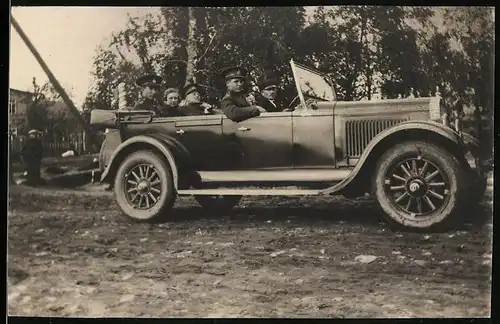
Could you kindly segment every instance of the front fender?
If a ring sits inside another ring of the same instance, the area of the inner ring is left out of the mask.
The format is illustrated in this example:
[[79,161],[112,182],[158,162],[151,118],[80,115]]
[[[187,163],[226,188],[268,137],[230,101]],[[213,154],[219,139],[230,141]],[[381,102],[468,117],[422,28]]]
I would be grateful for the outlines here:
[[119,165],[127,155],[141,147],[148,147],[156,149],[159,152],[165,157],[171,169],[174,182],[174,186],[176,190],[178,189],[179,173],[179,165],[186,165],[186,162],[189,161],[189,152],[176,140],[164,134],[150,134],[146,135],[140,135],[129,138],[118,146],[113,153],[107,166],[101,176],[100,182],[106,182],[115,174]]
[[337,184],[322,191],[322,194],[329,195],[343,192],[350,187],[362,172],[380,157],[390,143],[400,141],[407,139],[433,139],[437,141],[444,140],[451,144],[450,149],[453,149],[454,154],[465,156],[467,149],[459,134],[453,130],[439,123],[431,121],[406,121],[384,130],[375,136],[368,144],[355,167],[349,175],[342,181]]

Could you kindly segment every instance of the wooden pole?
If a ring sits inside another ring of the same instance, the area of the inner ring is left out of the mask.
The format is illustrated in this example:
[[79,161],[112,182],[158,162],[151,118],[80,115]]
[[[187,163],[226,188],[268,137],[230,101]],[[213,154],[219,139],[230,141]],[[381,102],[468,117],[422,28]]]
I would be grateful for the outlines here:
[[[42,68],[47,75],[50,81],[67,106],[68,106],[71,112],[90,135],[91,134],[89,125],[86,122],[76,107],[63,88],[40,55],[20,26],[13,16],[11,16],[11,22],[14,28],[18,33],[22,39]],[[99,146],[99,144],[94,137],[91,137],[92,143]]]

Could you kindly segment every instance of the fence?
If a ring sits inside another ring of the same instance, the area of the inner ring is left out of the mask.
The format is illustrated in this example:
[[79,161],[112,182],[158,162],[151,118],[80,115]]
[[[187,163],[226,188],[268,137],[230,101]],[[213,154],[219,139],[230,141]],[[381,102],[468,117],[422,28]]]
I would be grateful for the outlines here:
[[[61,154],[68,150],[74,150],[77,155],[98,153],[92,151],[92,146],[88,144],[85,132],[77,132],[68,134],[64,136],[54,137],[42,136],[42,143],[45,157],[52,157],[61,156]],[[22,150],[26,141],[27,137],[22,135],[20,136],[10,136],[10,152],[12,159],[18,157]]]

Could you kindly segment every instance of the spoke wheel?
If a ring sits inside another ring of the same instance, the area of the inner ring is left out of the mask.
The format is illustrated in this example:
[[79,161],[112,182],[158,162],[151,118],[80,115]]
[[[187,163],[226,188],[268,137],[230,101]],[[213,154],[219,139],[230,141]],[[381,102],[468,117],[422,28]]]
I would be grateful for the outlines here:
[[127,201],[136,209],[143,209],[145,210],[153,207],[161,198],[161,178],[154,166],[146,164],[138,164],[132,168],[129,172],[125,174],[124,183]]
[[378,163],[374,177],[373,183],[375,195],[387,218],[392,224],[411,229],[428,229],[441,227],[455,219],[464,196],[465,182],[465,173],[457,159],[446,149],[430,143],[412,141],[396,145],[383,154]]
[[384,180],[386,193],[394,207],[398,208],[411,218],[428,216],[435,212],[439,211],[448,203],[450,191],[450,185],[449,180],[444,172],[432,162],[420,156],[413,158],[409,158],[397,163],[393,169]]
[[117,172],[115,180],[115,194],[117,202],[123,213],[129,219],[140,222],[145,221],[149,222],[159,220],[165,216],[168,209],[171,208],[176,197],[170,168],[166,162],[154,153],[149,151],[141,151],[130,154],[122,163]]

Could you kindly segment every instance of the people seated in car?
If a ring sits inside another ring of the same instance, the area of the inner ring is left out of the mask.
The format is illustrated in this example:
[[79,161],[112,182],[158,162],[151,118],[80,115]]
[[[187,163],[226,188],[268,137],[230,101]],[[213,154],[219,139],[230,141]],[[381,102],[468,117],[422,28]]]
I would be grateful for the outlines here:
[[158,98],[159,92],[163,78],[157,75],[152,74],[148,74],[141,77],[136,80],[136,84],[142,88],[141,93],[141,98],[132,109],[137,110],[150,110],[154,111],[156,115],[160,114],[162,110],[162,100]]
[[260,91],[260,95],[255,96],[256,104],[264,108],[268,112],[276,112],[283,110],[278,106],[276,102],[276,98],[278,93],[278,86],[279,82],[278,78],[274,75],[272,73],[268,72],[262,79],[258,86]]
[[223,70],[221,74],[226,81],[227,93],[222,99],[220,105],[226,117],[235,122],[240,122],[253,117],[259,116],[261,112],[266,112],[266,110],[260,106],[246,98],[245,89],[245,79],[247,74],[246,70],[240,67],[231,67]]
[[181,114],[179,110],[180,97],[180,93],[178,89],[174,88],[169,88],[165,90],[164,95],[164,103],[163,108],[160,114],[160,117],[171,117],[180,116]]
[[208,115],[213,114],[214,107],[208,103],[202,102],[201,97],[202,89],[198,84],[188,83],[184,88],[184,99],[181,103],[179,107],[179,111],[181,115],[185,116],[198,115]]

